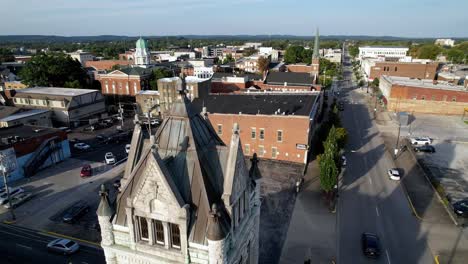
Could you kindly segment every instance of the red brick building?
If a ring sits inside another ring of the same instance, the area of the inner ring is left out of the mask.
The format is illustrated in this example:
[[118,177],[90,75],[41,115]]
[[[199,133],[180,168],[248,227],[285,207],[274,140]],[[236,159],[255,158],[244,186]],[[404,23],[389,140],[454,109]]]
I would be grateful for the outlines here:
[[279,160],[289,162],[305,164],[307,160],[308,149],[315,131],[318,114],[320,113],[322,101],[319,93],[290,94],[282,93],[261,93],[257,94],[235,94],[213,95],[203,98],[197,98],[193,102],[195,108],[208,118],[217,133],[224,142],[228,145],[234,123],[239,123],[240,133],[244,155],[251,156],[256,152],[259,158]]
[[121,60],[102,60],[100,61],[86,61],[85,63],[85,67],[92,67],[99,71],[106,70],[112,70],[112,67],[115,67],[113,66],[118,65],[122,67],[125,67],[133,64],[133,61]]
[[102,95],[118,95],[129,96],[134,97],[138,92],[142,90],[146,90],[150,88],[150,84],[149,83],[151,75],[151,69],[147,69],[139,67],[131,67],[117,70],[116,70],[106,74],[97,74],[96,79],[101,83]]
[[314,84],[315,80],[315,74],[310,72],[268,72],[266,78],[262,84],[258,84],[262,90],[285,91],[320,91],[320,86]]
[[412,78],[388,76],[382,75],[379,87],[383,94],[383,99],[390,111],[400,112],[404,111],[407,112],[450,115],[462,115],[464,111],[468,106],[468,89],[463,86],[452,85],[445,82],[440,82],[432,80],[420,80]]
[[374,66],[371,67],[369,79],[379,78],[383,75],[392,76],[396,76],[414,78],[425,79],[429,79],[434,80],[440,63],[417,63],[395,62],[376,62]]
[[314,68],[310,65],[306,64],[290,64],[286,65],[286,70],[289,72],[309,73],[311,73],[313,69]]
[[238,92],[246,89],[256,85],[258,82],[262,83],[262,76],[255,74],[246,74],[224,73],[217,72],[212,75],[211,81],[211,93],[229,93]]

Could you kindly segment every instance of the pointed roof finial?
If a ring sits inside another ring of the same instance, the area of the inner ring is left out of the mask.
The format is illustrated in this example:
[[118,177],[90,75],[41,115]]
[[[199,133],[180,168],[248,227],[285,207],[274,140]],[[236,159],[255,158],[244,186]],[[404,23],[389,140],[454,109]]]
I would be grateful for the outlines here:
[[97,212],[96,212],[98,216],[106,216],[110,217],[113,215],[113,211],[109,204],[108,193],[107,189],[105,187],[103,183],[101,186],[101,189],[99,193],[101,197],[101,200],[98,207]]
[[316,30],[316,34],[314,44],[314,46],[312,58],[314,59],[318,59],[319,57],[319,29],[317,26]]

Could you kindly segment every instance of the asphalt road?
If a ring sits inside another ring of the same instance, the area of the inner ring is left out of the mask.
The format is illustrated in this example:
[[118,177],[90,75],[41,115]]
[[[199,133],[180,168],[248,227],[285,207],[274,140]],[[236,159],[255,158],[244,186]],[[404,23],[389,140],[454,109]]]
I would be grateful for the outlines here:
[[[363,95],[349,88],[343,87],[340,94],[346,102],[345,109],[342,113],[342,121],[349,134],[347,149],[347,164],[342,181],[339,186],[340,192],[337,215],[337,233],[338,263],[396,263],[400,264],[411,263],[434,263],[434,259],[428,246],[426,234],[422,231],[420,223],[412,213],[404,192],[399,182],[391,181],[386,174],[388,169],[394,166],[392,158],[386,149],[375,125],[365,105]],[[360,237],[363,232],[371,232],[379,235],[382,245],[381,256],[376,260],[367,259],[363,254],[361,248]],[[352,70],[344,71],[345,80],[351,78]]]
[[43,235],[33,230],[15,226],[0,224],[0,245],[1,263],[10,264],[48,263],[51,264],[57,263],[64,264],[74,263],[72,264],[101,263],[105,263],[103,250],[81,244],[78,252],[70,256],[65,256],[52,253],[49,253],[46,248],[47,243],[55,239],[54,237]]

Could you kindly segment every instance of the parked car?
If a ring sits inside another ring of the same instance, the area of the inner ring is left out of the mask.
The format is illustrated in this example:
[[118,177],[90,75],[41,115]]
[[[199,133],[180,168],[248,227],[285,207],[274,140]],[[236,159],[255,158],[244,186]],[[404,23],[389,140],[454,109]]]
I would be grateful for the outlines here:
[[91,132],[95,130],[95,126],[91,126],[93,125],[85,127],[81,130],[84,132]]
[[102,143],[108,141],[109,139],[109,137],[103,134],[98,134],[96,137],[97,140]]
[[432,140],[428,137],[413,137],[415,138],[410,138],[411,144],[416,145],[428,145],[432,143]]
[[468,199],[464,199],[456,202],[452,205],[455,213],[458,216],[468,218]]
[[74,143],[74,148],[78,149],[79,150],[87,150],[91,148],[90,145],[83,143],[76,143],[75,145]]
[[372,258],[377,258],[380,254],[380,242],[379,237],[375,234],[365,232],[365,233],[362,234],[361,239],[362,249],[365,256]]
[[[9,188],[9,190],[10,198],[13,199],[13,197],[24,192],[24,190],[22,188],[18,187],[16,188]],[[8,194],[5,190],[0,196],[0,205],[2,205],[8,203]]]
[[85,202],[79,201],[67,209],[64,213],[62,217],[63,222],[68,223],[72,223],[76,222],[80,218],[89,211],[89,207]]
[[421,145],[423,146],[418,146],[414,147],[414,151],[417,152],[426,152],[433,153],[435,152],[435,148],[433,146],[429,145]]
[[[12,197],[11,200],[11,206],[14,208],[31,199],[33,195],[32,193],[23,192]],[[10,203],[7,203],[3,206],[8,209],[10,208]]]
[[114,164],[116,163],[116,159],[113,153],[111,152],[107,152],[105,155],[105,163],[109,165]]
[[92,176],[92,169],[91,165],[87,164],[83,166],[80,173],[80,177],[88,177]]
[[400,180],[400,175],[401,177],[399,170],[397,168],[393,168],[388,170],[388,175],[391,180],[396,180],[396,181]]
[[130,144],[126,144],[125,149],[126,153],[128,154],[130,151],[131,145]]
[[79,244],[71,240],[67,239],[60,238],[52,241],[47,244],[47,249],[49,252],[60,253],[58,254],[68,255],[72,254],[79,250]]

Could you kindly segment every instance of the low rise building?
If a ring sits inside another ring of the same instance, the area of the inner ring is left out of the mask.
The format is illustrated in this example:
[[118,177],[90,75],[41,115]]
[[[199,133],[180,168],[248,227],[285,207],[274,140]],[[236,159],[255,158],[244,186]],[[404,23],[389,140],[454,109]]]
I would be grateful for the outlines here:
[[468,90],[463,86],[450,84],[446,82],[442,82],[431,80],[422,80],[404,77],[387,76],[383,75],[380,80],[379,87],[383,95],[383,100],[387,107],[390,111],[433,114],[452,115],[462,115],[468,106]]
[[[10,127],[0,128],[0,152],[6,156],[6,164],[8,164],[9,169],[8,173],[9,181],[15,181],[25,177],[32,176],[41,169],[51,166],[68,158],[71,156],[69,144],[66,132],[59,129],[35,126],[20,125]],[[3,177],[0,177],[0,184],[3,184]]]
[[144,91],[140,91],[135,95],[135,99],[138,106],[139,113],[143,115],[146,115],[147,113],[151,113],[151,116],[155,117],[159,117],[161,115],[160,104],[160,95],[159,91],[149,90],[142,90]]
[[147,90],[151,87],[149,81],[150,81],[152,70],[140,67],[129,67],[118,70],[115,70],[108,73],[102,73],[96,75],[96,79],[100,82],[103,95],[115,95],[133,97],[141,90]]
[[85,123],[89,123],[89,119],[98,117],[105,112],[105,105],[104,98],[100,91],[87,89],[59,88],[55,87],[36,87],[17,90],[11,90],[10,95],[15,106],[26,109],[37,109],[50,110],[52,113],[52,121],[55,126],[62,126],[75,127]]
[[392,76],[396,76],[413,78],[426,79],[430,79],[434,80],[440,63],[432,62],[427,62],[423,61],[422,63],[418,62],[397,62],[379,61],[366,59],[362,61],[362,68],[364,72],[365,77],[370,81],[376,78],[379,78],[383,75]]
[[113,69],[115,67],[122,67],[120,68],[126,67],[130,65],[134,65],[132,60],[99,60],[97,61],[86,61],[85,63],[85,67],[91,67],[97,70],[98,71],[109,71]]
[[22,124],[24,125],[28,125],[46,127],[52,127],[51,114],[50,110],[34,109],[30,110],[21,111],[2,118],[0,118],[0,128],[5,127],[9,127],[18,125]]
[[408,47],[383,46],[365,46],[363,47],[359,47],[359,52],[358,59],[361,60],[365,58],[393,58],[397,60],[407,59],[407,53],[409,49]]
[[212,94],[207,97],[195,99],[193,103],[196,110],[203,113],[211,123],[219,137],[228,145],[230,141],[230,132],[234,124],[239,124],[240,130],[240,137],[243,144],[243,151],[245,156],[252,156],[255,152],[259,158],[270,159],[303,164],[307,163],[307,156],[317,124],[317,118],[321,111],[322,99],[319,93],[299,93],[295,94],[262,92],[260,93],[222,94],[216,95]]
[[287,92],[300,91],[316,91],[320,90],[320,86],[314,84],[314,77],[311,73],[303,72],[277,72],[269,71],[263,83],[259,83],[258,85],[262,90],[283,91]]
[[4,83],[4,88],[7,89],[20,89],[27,88],[28,86],[24,84],[20,81],[7,81],[5,82]]
[[75,52],[68,53],[71,57],[81,63],[82,66],[86,66],[86,62],[89,61],[93,61],[95,58],[93,54],[89,52],[85,52],[82,50],[78,50]]
[[205,97],[209,94],[211,85],[210,80],[202,79],[195,77],[191,76],[187,76],[184,80],[178,77],[164,78],[156,80],[158,84],[159,100],[159,110],[163,116],[171,108],[173,103],[179,98],[181,91],[184,91],[187,96],[190,100],[201,97]]
[[455,45],[455,40],[451,39],[436,39],[435,43],[436,45],[452,47]]
[[216,72],[211,79],[211,93],[229,93],[241,91],[256,85],[256,83],[261,83],[263,78],[261,75],[253,74],[242,74],[228,73],[224,73]]

